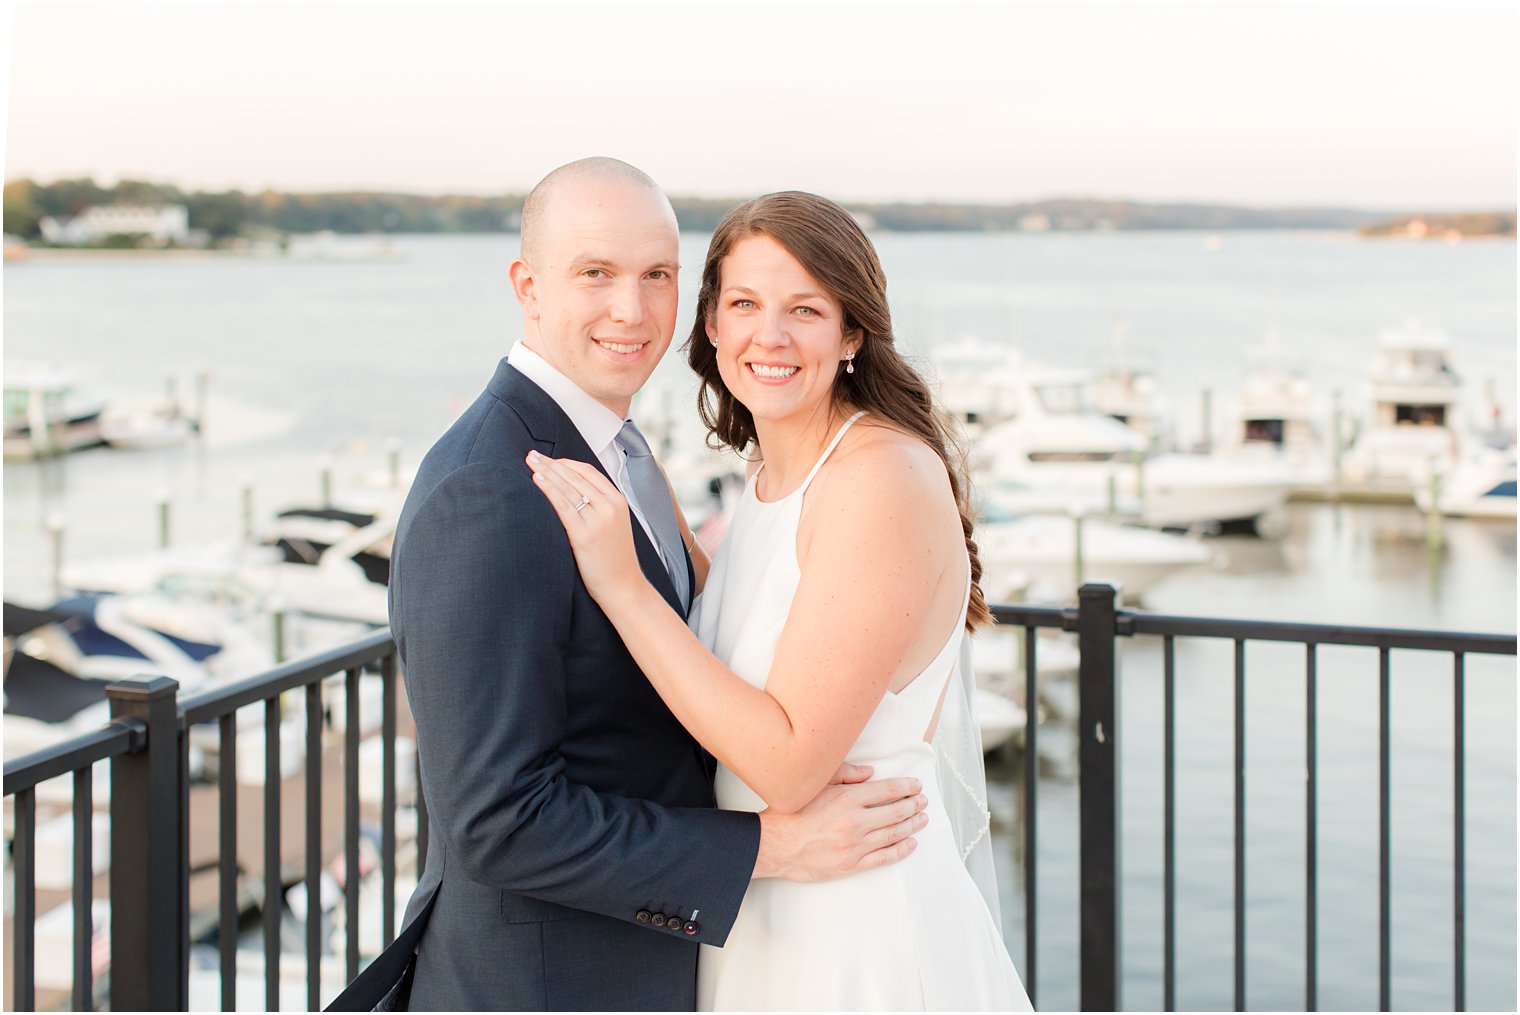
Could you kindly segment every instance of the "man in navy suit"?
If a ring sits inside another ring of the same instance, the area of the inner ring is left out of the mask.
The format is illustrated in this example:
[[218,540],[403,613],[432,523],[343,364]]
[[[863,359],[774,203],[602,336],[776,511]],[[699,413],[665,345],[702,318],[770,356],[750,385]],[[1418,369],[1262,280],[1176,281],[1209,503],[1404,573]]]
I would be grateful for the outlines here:
[[[670,203],[646,175],[614,159],[588,159],[558,169],[537,186],[524,206],[521,257],[510,266],[513,288],[525,314],[524,334],[483,392],[425,457],[402,512],[393,546],[390,612],[413,714],[432,831],[425,870],[397,939],[336,1001],[333,1009],[691,1010],[698,943],[722,946],[752,877],[822,880],[901,859],[923,819],[916,781],[861,782],[867,772],[848,769],[803,811],[790,815],[717,811],[712,788],[713,761],[678,723],[644,678],[581,580],[563,529],[524,463],[529,451],[596,464],[625,491],[633,490],[624,448],[629,405],[670,344],[677,312],[678,229]],[[670,508],[630,498],[630,519],[646,574],[683,615],[698,580],[685,549],[667,546]]]

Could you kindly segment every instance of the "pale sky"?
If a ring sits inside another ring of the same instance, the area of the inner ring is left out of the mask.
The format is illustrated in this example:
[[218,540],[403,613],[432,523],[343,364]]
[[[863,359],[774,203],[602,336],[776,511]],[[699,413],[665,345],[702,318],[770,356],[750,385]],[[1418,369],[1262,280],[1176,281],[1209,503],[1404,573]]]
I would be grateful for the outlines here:
[[371,189],[489,194],[524,191],[553,166],[590,154],[614,155],[646,169],[672,194],[730,198],[796,186],[846,200],[1018,201],[1061,196],[1404,209],[1515,207],[1519,22],[1514,5],[1214,4],[482,5],[17,5],[10,23],[5,178],[144,178],[198,188]]

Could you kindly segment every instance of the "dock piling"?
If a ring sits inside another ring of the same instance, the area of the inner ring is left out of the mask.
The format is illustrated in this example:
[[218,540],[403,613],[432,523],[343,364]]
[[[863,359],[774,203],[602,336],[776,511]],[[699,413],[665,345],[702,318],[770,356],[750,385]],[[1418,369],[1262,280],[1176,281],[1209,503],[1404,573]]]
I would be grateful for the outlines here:
[[253,539],[254,526],[253,511],[253,493],[252,480],[245,475],[241,480],[242,536],[244,543],[251,543]]
[[1332,455],[1333,477],[1334,484],[1338,489],[1342,476],[1342,454],[1343,450],[1342,411],[1341,405],[1342,395],[1340,388],[1335,388],[1332,393]]
[[1085,570],[1084,553],[1084,512],[1080,506],[1074,506],[1071,513],[1074,525],[1073,531],[1074,551],[1074,584],[1079,587],[1083,584]]
[[390,485],[392,489],[401,489],[400,442],[394,437],[389,439],[387,443],[389,474]]
[[54,510],[47,515],[45,525],[49,537],[51,554],[51,587],[52,597],[55,602],[62,598],[62,583],[61,574],[63,558],[63,544],[65,525],[64,515]]
[[271,611],[273,628],[273,648],[276,665],[286,662],[286,611],[283,604],[275,603]]
[[1431,553],[1439,553],[1444,547],[1444,534],[1441,504],[1442,473],[1435,457],[1431,456],[1429,474],[1430,477],[1430,506],[1427,516],[1427,547]]
[[1204,386],[1201,393],[1202,450],[1206,453],[1213,451],[1212,430],[1213,416],[1212,389]]
[[161,488],[158,492],[158,515],[159,549],[167,549],[171,544],[171,500],[169,490]]
[[208,399],[209,371],[201,370],[196,373],[195,378],[196,391],[195,396],[195,414],[192,421],[197,434],[204,435]]

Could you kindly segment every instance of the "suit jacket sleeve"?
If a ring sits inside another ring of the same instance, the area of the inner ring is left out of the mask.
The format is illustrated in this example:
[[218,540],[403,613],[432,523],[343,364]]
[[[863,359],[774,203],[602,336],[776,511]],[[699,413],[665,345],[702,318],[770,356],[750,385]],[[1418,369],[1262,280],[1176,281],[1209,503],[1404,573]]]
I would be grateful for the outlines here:
[[674,808],[594,790],[566,779],[560,748],[566,725],[562,651],[572,633],[571,603],[578,572],[560,522],[524,470],[475,463],[453,473],[421,504],[398,551],[405,579],[392,586],[392,620],[408,673],[408,692],[419,732],[419,750],[435,833],[445,836],[450,864],[459,863],[470,880],[567,906],[632,921],[642,908],[664,904],[700,912],[698,942],[724,943],[752,873],[760,834],[756,815],[705,808]]

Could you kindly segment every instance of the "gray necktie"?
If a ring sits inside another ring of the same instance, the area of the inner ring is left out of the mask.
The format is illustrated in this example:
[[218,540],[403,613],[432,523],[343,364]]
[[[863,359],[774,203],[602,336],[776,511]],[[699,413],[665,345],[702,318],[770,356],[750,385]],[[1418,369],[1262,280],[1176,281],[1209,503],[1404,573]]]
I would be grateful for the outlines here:
[[689,591],[684,547],[667,484],[654,460],[650,447],[642,434],[631,420],[625,421],[614,442],[625,452],[627,471],[633,499],[652,532],[683,609],[689,606]]

